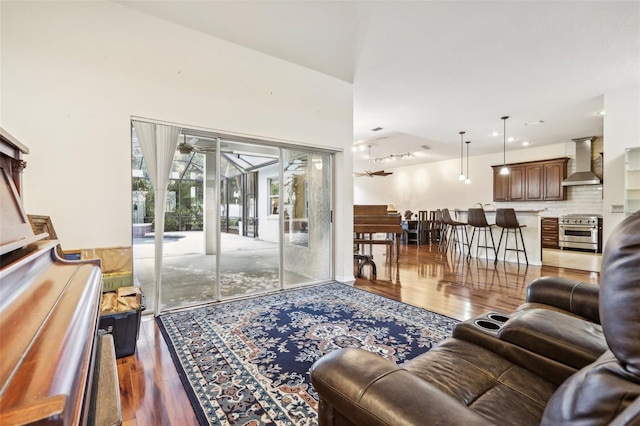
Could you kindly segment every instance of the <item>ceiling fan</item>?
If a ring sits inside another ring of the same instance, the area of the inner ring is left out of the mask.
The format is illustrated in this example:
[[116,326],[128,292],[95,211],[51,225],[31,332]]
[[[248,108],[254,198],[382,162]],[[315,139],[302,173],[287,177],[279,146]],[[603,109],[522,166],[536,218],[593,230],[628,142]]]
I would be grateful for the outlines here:
[[[187,135],[183,133],[183,141],[178,144],[177,149],[181,154],[189,154],[193,152],[205,153],[206,152],[215,152],[216,144],[216,140],[214,139],[199,137],[189,137],[189,140],[187,140]],[[221,144],[222,148],[228,146],[225,144]]]
[[376,171],[371,171],[371,145],[368,145],[369,153],[369,169],[362,172],[354,172],[354,176],[359,177],[366,176],[370,177],[379,176],[387,176],[392,174],[392,172],[385,172],[384,170]]
[[177,145],[178,152],[179,150],[181,154],[190,154],[191,152],[195,150],[195,143],[199,141],[198,140],[197,138],[191,138],[187,143],[187,136],[185,133],[183,136],[183,141]]

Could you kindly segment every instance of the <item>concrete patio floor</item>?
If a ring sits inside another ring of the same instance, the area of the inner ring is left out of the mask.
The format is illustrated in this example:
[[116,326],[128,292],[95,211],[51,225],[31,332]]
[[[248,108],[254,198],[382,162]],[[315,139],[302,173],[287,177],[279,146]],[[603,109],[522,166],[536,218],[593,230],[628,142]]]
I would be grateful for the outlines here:
[[[167,232],[164,236],[161,301],[161,309],[173,309],[218,300],[215,293],[216,255],[204,255],[204,233],[200,231],[186,231],[184,232]],[[220,300],[276,290],[279,288],[279,251],[278,244],[249,237],[222,233],[221,237],[220,280]],[[153,232],[142,238],[134,238],[133,245],[134,271],[134,284],[141,287],[146,299],[146,310],[152,310],[154,305],[155,285],[153,275],[155,248]],[[310,279],[285,270],[284,275],[285,288],[289,288],[297,285],[310,283]]]

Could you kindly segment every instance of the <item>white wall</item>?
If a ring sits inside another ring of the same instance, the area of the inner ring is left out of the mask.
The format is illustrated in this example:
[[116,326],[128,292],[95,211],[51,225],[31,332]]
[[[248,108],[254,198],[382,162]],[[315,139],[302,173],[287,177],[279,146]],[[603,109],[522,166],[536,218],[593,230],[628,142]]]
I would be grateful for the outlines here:
[[604,182],[604,202],[603,237],[605,241],[613,229],[625,216],[620,213],[611,213],[611,205],[624,205],[624,170],[625,166],[624,159],[625,148],[640,147],[640,85],[605,94],[604,101],[605,112],[604,131],[604,171],[605,177]]
[[[347,150],[337,157],[337,178],[343,179],[350,176],[352,131],[352,85],[318,73],[144,14],[112,2],[69,2],[65,1],[25,2],[2,1],[1,29],[1,100],[2,126],[32,150],[24,173],[26,212],[51,216],[63,246],[67,249],[94,247],[127,246],[131,244],[130,135],[130,116],[138,116],[209,129]],[[341,241],[336,248],[336,276],[352,277],[350,242]],[[336,232],[343,236],[352,229],[351,215],[337,215]],[[336,211],[352,205],[350,189],[340,193],[336,201]]]

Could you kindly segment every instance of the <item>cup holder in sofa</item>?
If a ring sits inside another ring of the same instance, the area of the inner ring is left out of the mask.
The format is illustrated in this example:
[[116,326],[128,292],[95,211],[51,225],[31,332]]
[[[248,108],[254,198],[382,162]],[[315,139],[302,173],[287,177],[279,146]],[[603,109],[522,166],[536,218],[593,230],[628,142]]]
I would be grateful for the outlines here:
[[477,338],[484,339],[489,336],[492,339],[496,338],[503,327],[510,319],[510,315],[497,312],[489,312],[477,317],[465,321],[457,325],[453,333],[454,337],[466,336],[463,338],[472,342]]
[[490,321],[485,319],[475,320],[475,325],[483,329],[490,331],[496,331],[500,329],[500,324],[497,323],[493,321]]
[[510,317],[500,314],[495,313],[491,313],[487,315],[487,317],[495,321],[502,323],[506,322],[509,318]]

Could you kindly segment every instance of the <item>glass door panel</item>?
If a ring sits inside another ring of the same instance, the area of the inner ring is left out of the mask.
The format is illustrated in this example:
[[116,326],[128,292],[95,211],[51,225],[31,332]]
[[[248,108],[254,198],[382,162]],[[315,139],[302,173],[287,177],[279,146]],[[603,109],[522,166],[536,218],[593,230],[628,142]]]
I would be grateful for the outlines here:
[[257,226],[256,207],[259,201],[255,189],[255,183],[263,173],[269,174],[278,160],[278,148],[223,141],[225,146],[221,148],[220,179],[220,222],[221,226],[220,241],[220,298],[224,299],[244,295],[276,290],[280,287],[279,256],[279,241],[278,234],[262,233]]
[[281,190],[283,215],[283,284],[285,288],[326,281],[332,278],[331,259],[331,156],[325,154],[283,149],[283,184]]
[[174,157],[168,188],[163,245],[163,257],[160,302],[160,310],[179,308],[214,300],[215,266],[215,253],[208,253],[205,249],[204,215],[206,178],[206,167],[215,168],[215,163],[210,162],[205,154],[194,150],[181,152],[178,148]]
[[[165,207],[165,220],[162,241],[163,248],[161,269],[159,310],[178,308],[214,300],[215,296],[214,287],[216,272],[215,252],[207,251],[204,243],[205,237],[205,218],[204,214],[207,165],[215,171],[215,161],[207,161],[205,153],[179,146],[174,155],[167,187],[167,201]],[[133,242],[135,284],[140,286],[143,292],[147,309],[154,309],[156,301],[154,296],[157,279],[155,275],[155,234],[161,230],[155,229],[154,217],[155,213],[154,201],[155,193],[148,175],[148,171],[134,131],[132,140]],[[216,222],[207,222],[215,228]],[[214,179],[218,175],[213,173]]]

